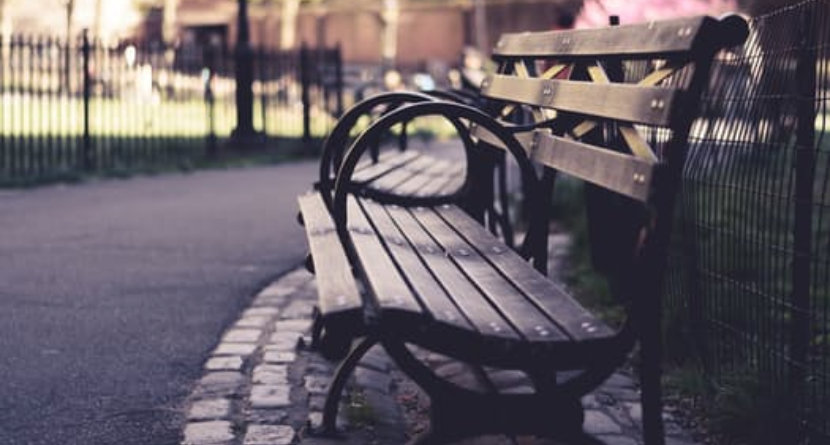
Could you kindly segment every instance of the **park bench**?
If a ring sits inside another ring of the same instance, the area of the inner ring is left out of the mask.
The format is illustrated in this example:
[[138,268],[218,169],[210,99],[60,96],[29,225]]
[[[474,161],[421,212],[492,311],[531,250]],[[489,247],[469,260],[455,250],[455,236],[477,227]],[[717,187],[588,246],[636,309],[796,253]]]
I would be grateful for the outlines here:
[[[435,200],[452,201],[454,195],[464,184],[465,170],[469,164],[479,177],[493,180],[488,184],[480,184],[480,189],[492,192],[493,196],[484,196],[480,201],[485,204],[481,211],[482,217],[486,213],[490,227],[501,234],[503,239],[509,246],[513,247],[513,229],[507,210],[508,205],[506,167],[503,154],[489,154],[469,149],[474,142],[462,135],[459,142],[467,149],[467,163],[460,163],[442,153],[408,149],[411,129],[410,122],[402,122],[396,136],[384,135],[387,140],[392,139],[392,143],[374,142],[369,151],[370,156],[359,163],[352,177],[352,182],[361,184],[364,194],[381,195],[379,199],[394,200],[404,205],[412,198],[431,197]],[[330,198],[336,174],[357,130],[368,121],[372,122],[403,105],[425,101],[444,100],[471,105],[478,105],[480,98],[477,90],[469,88],[437,90],[423,92],[396,92],[377,94],[354,105],[338,121],[323,145],[318,180],[314,187],[323,193],[327,205],[331,208]],[[381,151],[382,144],[392,148]],[[452,123],[457,127],[462,124],[456,121]]]
[[[352,178],[352,182],[361,184],[365,194],[380,195],[380,199],[395,200],[404,205],[412,198],[430,197],[449,202],[464,184],[466,162],[455,162],[460,156],[447,156],[447,151],[408,149],[410,122],[403,122],[396,135],[384,135],[387,143],[376,141],[369,151],[370,156],[359,163]],[[355,130],[367,120],[374,121],[402,105],[426,101],[447,100],[459,103],[475,104],[475,100],[454,90],[438,90],[427,92],[397,92],[380,94],[369,98],[355,105],[340,118],[324,143],[319,170],[319,179],[315,186],[326,198],[331,198],[336,173],[343,160],[343,155],[353,141]],[[512,227],[507,213],[506,172],[503,155],[488,155],[477,150],[469,150],[473,142],[468,138],[461,137],[455,144],[464,146],[467,151],[467,158],[480,177],[492,179],[492,184],[482,185],[482,190],[492,191],[497,194],[493,198],[480,200],[489,204],[482,211],[488,214],[488,219],[498,230],[509,245],[513,244]],[[453,143],[443,143],[441,147],[445,149]],[[386,146],[387,150],[381,150],[382,145]],[[453,122],[457,127],[461,122]],[[330,208],[332,203],[327,199]]]
[[[491,433],[546,436],[569,443],[602,443],[582,432],[583,411],[579,400],[621,367],[638,344],[645,442],[663,444],[661,393],[661,296],[675,200],[679,187],[691,128],[713,59],[721,48],[743,42],[748,31],[745,22],[734,15],[724,19],[699,17],[597,29],[503,35],[493,53],[501,68],[482,82],[483,107],[438,100],[413,101],[389,112],[361,134],[342,158],[333,186],[301,196],[299,202],[320,295],[312,343],[327,357],[343,360],[328,390],[322,430],[334,434],[339,395],[360,357],[374,344],[381,344],[398,366],[430,396],[430,429],[418,443],[446,443],[460,438]],[[468,168],[461,191],[450,196],[416,196],[402,202],[395,197],[369,192],[364,182],[352,180],[363,156],[391,127],[421,116],[442,116],[458,124],[459,134],[473,142],[468,149],[506,153],[514,158],[527,185],[522,199],[528,203],[527,232],[517,253],[481,225],[475,214],[480,200],[476,170]],[[553,185],[562,173],[586,181],[585,204],[594,227],[600,227],[592,246],[617,298],[624,303],[628,315],[620,328],[609,326],[544,275]],[[477,392],[440,378],[413,354],[412,345],[480,367],[523,371],[534,385],[532,394]],[[513,126],[490,116],[507,116],[519,107],[531,109],[535,122]]]

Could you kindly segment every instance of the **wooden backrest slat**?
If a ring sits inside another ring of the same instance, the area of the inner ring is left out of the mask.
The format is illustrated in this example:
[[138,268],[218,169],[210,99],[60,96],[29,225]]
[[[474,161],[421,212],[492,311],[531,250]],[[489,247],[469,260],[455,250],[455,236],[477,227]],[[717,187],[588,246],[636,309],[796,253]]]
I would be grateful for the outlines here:
[[[642,202],[647,201],[656,161],[610,150],[573,140],[555,136],[545,129],[514,134],[531,160],[564,173],[603,187]],[[475,128],[471,130],[475,137],[493,147],[505,149],[501,141],[489,132],[480,128]]]
[[[738,16],[726,16],[722,19],[701,16],[671,20],[603,28],[512,34],[503,35],[493,55],[500,66],[498,73],[485,77],[480,89],[493,113],[505,118],[522,117],[505,114],[521,105],[525,108],[524,122],[513,130],[530,160],[579,178],[642,202],[648,202],[655,166],[670,159],[663,156],[667,147],[682,151],[688,131],[712,58],[719,49],[744,42],[748,32],[746,22]],[[634,125],[643,125],[652,130],[666,129],[671,138],[653,147]],[[472,127],[471,134],[485,146],[504,148],[502,142],[486,131]],[[541,63],[563,68],[557,78],[534,75]],[[635,78],[625,78],[625,68],[643,69],[643,73]]]
[[630,58],[670,56],[686,52],[696,52],[701,45],[709,43],[709,36],[720,31],[719,21],[711,18],[701,16],[679,19],[619,26],[611,28],[587,29],[525,33],[510,33],[502,36],[493,52],[494,57],[546,57],[569,58],[612,56]]
[[524,144],[530,142],[530,159],[556,170],[608,189],[642,202],[646,202],[649,196],[651,183],[656,163],[629,155],[605,149],[577,141],[556,136],[545,130],[537,130],[533,136],[523,134],[520,138]]
[[669,125],[672,118],[671,112],[682,95],[680,90],[672,88],[648,87],[626,84],[605,84],[582,81],[547,80],[536,78],[524,78],[506,75],[493,75],[487,77],[482,85],[482,94],[493,99],[515,102],[575,113],[650,125]]

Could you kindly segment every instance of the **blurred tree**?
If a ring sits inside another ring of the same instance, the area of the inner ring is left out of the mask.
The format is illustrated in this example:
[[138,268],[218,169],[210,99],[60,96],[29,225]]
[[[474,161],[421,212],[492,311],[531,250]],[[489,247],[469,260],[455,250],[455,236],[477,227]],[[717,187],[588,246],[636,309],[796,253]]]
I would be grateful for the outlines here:
[[749,15],[754,16],[767,13],[772,11],[793,4],[798,3],[802,0],[739,0],[739,4]]

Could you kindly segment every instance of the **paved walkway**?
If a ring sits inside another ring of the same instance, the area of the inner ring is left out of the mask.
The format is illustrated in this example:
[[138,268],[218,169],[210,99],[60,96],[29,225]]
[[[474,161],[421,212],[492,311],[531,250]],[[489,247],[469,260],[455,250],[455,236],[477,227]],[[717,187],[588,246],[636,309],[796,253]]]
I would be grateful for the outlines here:
[[255,293],[278,276],[299,265],[307,249],[302,229],[296,222],[296,196],[310,187],[318,162],[310,161],[269,166],[135,177],[128,180],[92,180],[81,184],[48,186],[22,190],[0,190],[0,424],[0,445],[168,445],[180,442],[182,406],[218,338],[247,306]]
[[[250,306],[223,336],[204,366],[204,375],[194,388],[188,402],[182,444],[192,445],[241,444],[246,445],[399,444],[425,427],[428,401],[415,385],[400,374],[380,348],[371,349],[357,369],[341,410],[341,424],[347,431],[346,440],[326,440],[309,435],[309,425],[319,424],[327,385],[333,373],[333,365],[306,349],[316,291],[312,276],[304,270],[296,270],[282,277],[258,293]],[[586,412],[585,429],[610,445],[641,445],[639,430],[640,410],[636,384],[630,376],[619,372],[598,390],[583,399]],[[474,385],[465,366],[440,357],[423,355],[442,375]],[[692,445],[696,443],[678,425],[671,414],[665,413],[669,445]],[[529,383],[515,373],[503,372],[492,374],[501,390],[523,391]],[[526,438],[487,437],[468,440],[465,444],[499,444],[543,445],[552,442]]]

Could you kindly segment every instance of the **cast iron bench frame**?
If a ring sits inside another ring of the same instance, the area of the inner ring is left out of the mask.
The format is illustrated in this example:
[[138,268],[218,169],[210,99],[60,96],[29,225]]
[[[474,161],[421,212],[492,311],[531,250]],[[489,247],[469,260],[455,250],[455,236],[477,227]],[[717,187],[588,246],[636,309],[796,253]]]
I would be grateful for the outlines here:
[[[373,142],[368,152],[370,156],[362,161],[355,169],[352,181],[361,184],[365,194],[376,196],[379,200],[393,201],[405,206],[415,198],[420,202],[427,197],[432,203],[456,201],[455,196],[464,185],[465,170],[469,169],[478,179],[476,186],[484,193],[478,196],[475,205],[468,206],[467,211],[486,222],[491,231],[499,234],[508,246],[514,247],[514,231],[509,213],[506,169],[504,153],[495,152],[489,153],[471,148],[474,144],[460,122],[454,121],[456,128],[461,129],[460,140],[466,151],[466,163],[453,163],[439,156],[435,157],[415,150],[407,150],[409,122],[402,122],[397,142],[397,150],[380,151],[381,142]],[[409,104],[430,101],[443,100],[480,107],[481,96],[474,97],[472,92],[464,90],[435,90],[427,92],[402,92],[382,93],[368,98],[354,105],[339,119],[324,143],[319,168],[319,179],[315,184],[315,189],[320,190],[328,208],[332,207],[331,199],[337,172],[342,164],[345,153],[353,141],[350,137],[363,118],[379,119],[397,108]]]
[[[333,435],[340,393],[359,359],[371,346],[380,343],[402,370],[427,392],[431,400],[431,429],[418,443],[440,443],[485,433],[534,434],[574,443],[602,443],[582,432],[583,411],[579,400],[621,367],[639,343],[644,437],[648,445],[664,443],[660,381],[662,292],[675,198],[680,186],[689,133],[713,58],[721,48],[742,43],[748,31],[744,20],[731,16],[722,20],[700,17],[599,29],[504,35],[493,53],[501,69],[482,83],[482,96],[493,101],[482,109],[447,101],[423,100],[395,108],[361,134],[341,160],[333,187],[299,197],[320,295],[313,333],[314,345],[327,357],[343,360],[328,392],[322,430]],[[448,118],[474,149],[505,152],[512,155],[529,187],[524,198],[534,210],[519,256],[466,214],[465,198],[475,200],[476,175],[468,170],[463,191],[450,197],[417,196],[403,202],[392,195],[364,194],[366,187],[350,180],[361,158],[390,127],[431,114]],[[558,171],[591,183],[586,197],[589,214],[599,208],[619,219],[604,227],[614,231],[613,242],[604,248],[612,260],[607,267],[617,298],[626,304],[627,318],[619,330],[609,327],[544,276],[550,197]],[[531,378],[536,391],[531,394],[498,394],[474,392],[441,379],[412,354],[408,343],[479,366],[521,370]],[[507,115],[519,106],[532,108],[536,123],[514,127],[492,118],[493,113]],[[632,83],[623,83],[622,64],[639,64],[647,71]],[[536,60],[555,60],[554,65],[535,77]],[[566,71],[569,79],[553,78]]]

